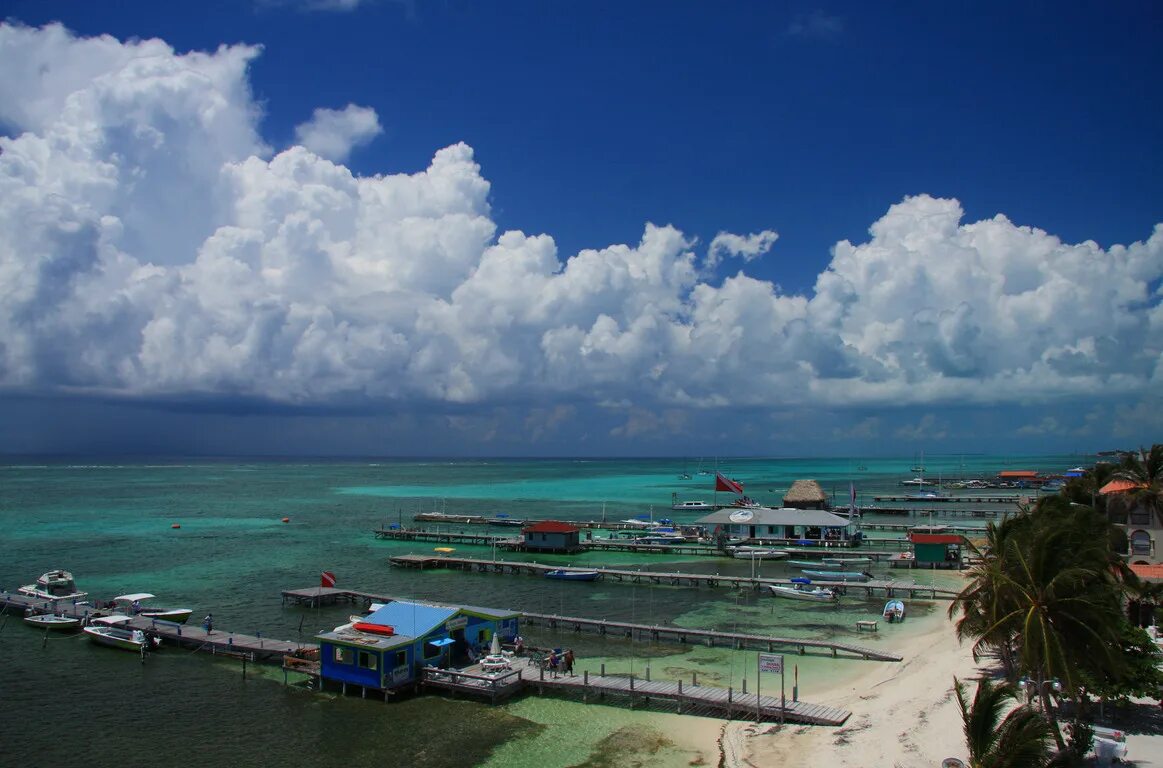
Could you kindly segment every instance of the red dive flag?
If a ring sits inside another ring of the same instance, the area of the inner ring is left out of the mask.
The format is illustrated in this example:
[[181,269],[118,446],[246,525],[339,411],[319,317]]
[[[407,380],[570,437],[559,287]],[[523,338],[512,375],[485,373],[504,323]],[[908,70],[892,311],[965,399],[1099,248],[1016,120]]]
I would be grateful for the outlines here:
[[716,479],[715,492],[721,491],[739,494],[743,494],[744,490],[743,485],[731,479],[725,477],[720,473],[716,471]]
[[336,577],[334,573],[329,571],[323,571],[321,575],[321,586],[325,588],[331,588],[335,587],[336,581]]

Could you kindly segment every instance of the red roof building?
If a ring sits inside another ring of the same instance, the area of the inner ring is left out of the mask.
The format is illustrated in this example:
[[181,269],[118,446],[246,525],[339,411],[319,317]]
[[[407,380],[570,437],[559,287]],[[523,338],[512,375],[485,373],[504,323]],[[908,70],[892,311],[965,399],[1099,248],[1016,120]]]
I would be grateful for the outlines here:
[[524,532],[545,533],[577,533],[581,530],[576,526],[563,522],[550,520],[538,522],[524,528]]
[[1139,488],[1144,487],[1143,485],[1129,480],[1121,479],[1114,479],[1105,484],[1099,491],[1100,494],[1105,495],[1127,492]]
[[530,551],[557,552],[575,552],[582,549],[580,541],[580,527],[559,521],[541,521],[528,526],[523,529],[525,550]]

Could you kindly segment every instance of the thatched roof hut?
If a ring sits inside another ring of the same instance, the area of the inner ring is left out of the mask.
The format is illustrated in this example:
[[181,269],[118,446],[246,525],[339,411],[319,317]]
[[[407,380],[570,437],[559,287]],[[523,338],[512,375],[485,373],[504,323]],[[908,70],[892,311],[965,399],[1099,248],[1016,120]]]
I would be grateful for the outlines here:
[[818,482],[814,480],[801,480],[794,481],[791,487],[783,498],[783,506],[800,509],[826,509],[829,507],[827,497]]

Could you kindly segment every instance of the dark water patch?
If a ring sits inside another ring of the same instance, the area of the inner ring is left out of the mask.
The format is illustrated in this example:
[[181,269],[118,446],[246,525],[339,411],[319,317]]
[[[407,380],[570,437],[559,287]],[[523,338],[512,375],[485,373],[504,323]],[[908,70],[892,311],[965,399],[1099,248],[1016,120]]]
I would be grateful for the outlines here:
[[573,765],[568,768],[645,768],[654,762],[651,758],[666,750],[674,749],[675,744],[663,734],[655,729],[623,727],[601,740],[589,758],[583,762]]

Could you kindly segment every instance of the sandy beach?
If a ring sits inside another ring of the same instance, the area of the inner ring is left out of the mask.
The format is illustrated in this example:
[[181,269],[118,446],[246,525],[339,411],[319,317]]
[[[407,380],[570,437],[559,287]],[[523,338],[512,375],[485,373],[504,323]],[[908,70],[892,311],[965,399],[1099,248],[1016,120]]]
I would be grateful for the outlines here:
[[[972,658],[971,642],[958,643],[952,622],[942,612],[927,619],[924,627],[895,648],[904,658],[900,664],[885,664],[839,685],[814,690],[804,696],[811,702],[846,708],[853,714],[841,728],[761,725],[737,721],[727,722],[720,732],[720,765],[726,768],[759,768],[765,766],[828,766],[916,768],[935,768],[948,756],[967,760],[961,717],[953,689],[953,677],[966,681],[982,672]],[[1129,764],[1146,767],[1163,765],[1163,738],[1156,725],[1147,725],[1127,735]],[[1135,700],[1148,706],[1139,713],[1155,719],[1157,710],[1152,700]]]
[[760,725],[737,722],[728,724],[723,734],[723,764],[727,766],[874,766],[937,767],[945,757],[966,758],[960,714],[953,692],[953,676],[964,680],[976,674],[977,667],[972,658],[969,644],[960,644],[943,612],[917,624],[919,631],[893,647],[904,657],[901,663],[880,665],[864,674],[828,688],[815,689],[803,696],[812,702],[850,709],[852,716],[842,728]]

